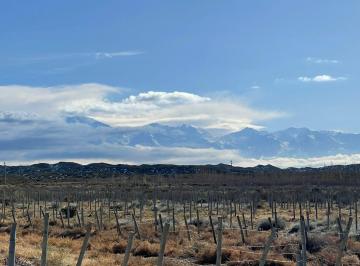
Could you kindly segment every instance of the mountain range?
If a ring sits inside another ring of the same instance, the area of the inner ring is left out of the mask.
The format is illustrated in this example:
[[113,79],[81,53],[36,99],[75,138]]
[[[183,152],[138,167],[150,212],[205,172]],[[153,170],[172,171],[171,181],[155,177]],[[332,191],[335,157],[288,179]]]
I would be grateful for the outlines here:
[[219,150],[236,150],[244,157],[254,158],[275,157],[297,157],[302,158],[333,155],[340,154],[351,154],[360,153],[360,134],[350,133],[345,133],[334,131],[317,131],[306,128],[295,128],[293,127],[283,130],[272,132],[250,128],[245,128],[239,131],[223,135],[219,137],[212,136],[209,132],[204,129],[194,127],[190,125],[171,126],[155,123],[143,126],[135,127],[111,127],[92,118],[73,116],[65,117],[67,125],[80,124],[91,128],[103,135],[100,141],[127,146],[166,147],[172,148],[176,147],[197,148],[211,148]]

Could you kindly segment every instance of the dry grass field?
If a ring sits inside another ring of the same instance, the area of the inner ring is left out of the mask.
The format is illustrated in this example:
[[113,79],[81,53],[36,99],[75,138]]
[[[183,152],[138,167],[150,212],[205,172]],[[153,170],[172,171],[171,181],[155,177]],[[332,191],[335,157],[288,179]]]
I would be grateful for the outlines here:
[[[189,241],[184,219],[184,205],[176,201],[169,207],[166,200],[158,199],[154,210],[154,201],[149,200],[145,201],[140,221],[139,201],[119,202],[117,206],[117,212],[120,229],[119,234],[113,208],[108,208],[104,200],[98,206],[95,214],[95,201],[90,209],[89,201],[82,202],[83,213],[82,218],[86,224],[92,224],[91,236],[82,265],[88,266],[111,265],[122,265],[129,234],[135,230],[132,216],[133,212],[138,223],[141,239],[135,237],[130,254],[129,265],[156,265],[160,248],[161,224],[158,218],[155,229],[154,211],[156,209],[156,215],[161,214],[163,224],[170,223],[170,229],[166,243],[164,265],[211,265],[216,263],[216,246],[209,220],[209,207],[207,202],[192,203],[192,216],[190,221],[190,205],[186,205],[185,212],[191,239]],[[63,218],[63,226],[59,217],[59,211],[52,210],[50,202],[32,201],[25,210],[23,204],[16,202],[12,207],[10,203],[5,207],[6,215],[1,217],[0,230],[0,259],[6,266],[9,244],[9,235],[14,213],[17,224],[16,241],[16,257],[17,265],[40,265],[43,219],[39,217],[41,212],[48,212],[50,216],[47,265],[76,265],[86,230],[76,215],[69,219]],[[212,209],[212,218],[216,234],[218,216],[223,218],[222,247],[222,263],[226,265],[258,265],[266,242],[270,234],[268,216],[274,220],[272,209],[266,200],[260,200],[252,218],[250,205],[246,203],[238,204],[230,209],[228,205],[221,203]],[[303,211],[307,210],[309,215],[309,228],[307,228],[307,265],[334,265],[339,251],[341,235],[336,220],[339,216],[339,211],[336,205],[332,206],[329,228],[327,228],[326,213],[326,206],[319,207],[317,221],[315,215],[314,205],[310,204]],[[294,221],[292,205],[286,204],[279,204],[276,210],[277,224],[276,236],[270,247],[266,265],[295,265],[301,245],[301,238],[299,232],[299,208],[296,209],[296,216]],[[352,222],[346,249],[342,258],[343,265],[360,265],[360,238]],[[348,206],[340,209],[342,228],[345,228],[351,210]],[[244,228],[245,243],[243,244],[236,215],[240,218]],[[59,202],[59,209],[68,205],[67,201]],[[172,209],[174,209],[175,231],[173,227]],[[26,214],[27,210],[32,221],[30,225]],[[101,220],[101,229],[98,223],[99,215]],[[199,219],[195,211],[198,210]]]

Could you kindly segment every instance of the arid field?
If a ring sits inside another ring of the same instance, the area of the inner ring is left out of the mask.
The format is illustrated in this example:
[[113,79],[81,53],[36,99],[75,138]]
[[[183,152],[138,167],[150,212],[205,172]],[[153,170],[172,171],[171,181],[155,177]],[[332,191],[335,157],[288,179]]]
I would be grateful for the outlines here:
[[[221,263],[225,265],[258,265],[264,253],[265,244],[269,241],[269,251],[266,257],[266,265],[295,265],[302,257],[302,227],[306,235],[306,257],[307,265],[335,265],[341,249],[342,239],[348,234],[341,258],[342,265],[360,265],[360,237],[357,231],[357,204],[351,190],[331,188],[331,198],[328,189],[321,190],[317,189],[296,192],[283,188],[276,189],[272,188],[212,189],[205,189],[190,187],[177,188],[165,186],[140,186],[139,184],[123,188],[96,186],[85,187],[81,184],[65,184],[60,188],[53,185],[34,186],[20,189],[19,185],[2,187],[4,191],[1,212],[0,237],[0,253],[2,263],[6,265],[9,252],[9,243],[11,227],[15,220],[17,224],[15,256],[17,265],[40,265],[44,225],[44,214],[49,213],[49,226],[47,252],[47,265],[76,265],[86,233],[86,227],[91,226],[91,232],[82,265],[122,265],[130,234],[135,233],[129,256],[128,265],[157,265],[159,258],[160,242],[167,223],[169,228],[166,240],[163,265],[211,265],[216,263],[217,246],[221,241]],[[346,228],[351,214],[352,221],[348,233]],[[300,213],[304,218],[304,226],[300,227]]]

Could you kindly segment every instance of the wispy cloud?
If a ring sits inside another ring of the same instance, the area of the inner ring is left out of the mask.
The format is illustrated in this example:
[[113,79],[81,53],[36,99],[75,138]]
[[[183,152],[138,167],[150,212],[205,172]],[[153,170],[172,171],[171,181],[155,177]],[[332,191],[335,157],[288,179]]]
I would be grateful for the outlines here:
[[[20,65],[39,64],[43,62],[51,62],[57,64],[62,64],[57,68],[69,68],[68,64],[70,61],[72,66],[75,60],[75,62],[80,65],[87,65],[95,62],[98,60],[103,60],[117,58],[122,57],[126,57],[137,56],[145,53],[144,51],[136,50],[126,50],[122,51],[115,51],[109,52],[105,51],[91,52],[84,52],[64,53],[44,54],[40,55],[23,57],[7,58],[4,63],[15,66]],[[66,66],[63,66],[65,62]]]
[[306,60],[307,62],[317,64],[336,64],[340,63],[340,61],[335,59],[316,58],[314,57],[307,57]]
[[[96,59],[104,59],[118,57],[134,56],[139,55],[145,53],[141,51],[121,51],[119,52],[97,52],[94,54]],[[91,55],[93,54],[88,54]]]
[[298,77],[298,80],[302,82],[320,82],[318,83],[325,82],[332,82],[346,80],[348,79],[345,77],[334,77],[330,75],[327,75],[323,74],[321,75],[317,75],[313,77],[303,76]]

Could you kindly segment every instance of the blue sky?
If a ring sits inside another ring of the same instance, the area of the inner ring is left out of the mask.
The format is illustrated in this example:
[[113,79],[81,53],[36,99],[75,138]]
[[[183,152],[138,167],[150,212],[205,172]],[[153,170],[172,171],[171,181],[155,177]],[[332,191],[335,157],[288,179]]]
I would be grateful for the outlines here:
[[358,120],[360,91],[359,86],[360,37],[357,27],[360,23],[358,12],[360,5],[359,1],[216,1],[183,0],[177,1],[7,1],[0,4],[0,85],[6,88],[11,85],[21,85],[29,87],[54,87],[62,85],[101,84],[119,88],[119,93],[113,92],[106,96],[113,101],[150,91],[172,92],[178,91],[216,99],[234,99],[255,111],[281,113],[259,121],[248,120],[253,124],[263,126],[272,131],[292,126],[360,132]]

